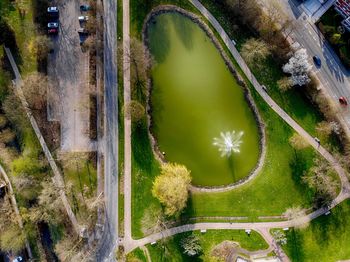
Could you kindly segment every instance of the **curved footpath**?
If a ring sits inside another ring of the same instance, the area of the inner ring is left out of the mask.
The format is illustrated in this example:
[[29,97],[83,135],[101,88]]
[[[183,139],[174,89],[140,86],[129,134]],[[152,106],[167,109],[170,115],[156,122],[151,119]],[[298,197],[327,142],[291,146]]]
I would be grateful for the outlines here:
[[[201,223],[189,224],[176,227],[154,234],[138,240],[133,240],[129,235],[123,242],[126,254],[136,248],[179,233],[196,230],[221,229],[250,229],[258,231],[262,235],[269,245],[276,253],[279,258],[283,261],[290,261],[279,246],[276,243],[269,232],[273,228],[283,228],[292,227],[304,224],[322,215],[330,209],[334,207],[350,197],[350,185],[346,173],[333,156],[324,148],[318,144],[312,136],[311,136],[299,125],[281,108],[276,104],[268,94],[262,88],[240,55],[227,34],[212,14],[197,0],[189,0],[207,20],[208,20],[218,33],[246,76],[260,95],[271,108],[287,123],[299,134],[316,150],[328,161],[337,173],[341,181],[341,192],[332,202],[328,208],[321,208],[303,217],[293,220],[274,222],[231,223]],[[131,196],[124,200],[130,203],[125,203],[125,213],[129,213],[128,221],[124,221],[127,225],[130,235],[131,223],[130,219],[131,209]],[[124,176],[129,176],[128,186],[130,186],[131,177],[131,173],[127,172]],[[130,133],[125,132],[125,135],[130,137]],[[265,251],[261,251],[262,256]],[[123,0],[128,4],[129,1]]]

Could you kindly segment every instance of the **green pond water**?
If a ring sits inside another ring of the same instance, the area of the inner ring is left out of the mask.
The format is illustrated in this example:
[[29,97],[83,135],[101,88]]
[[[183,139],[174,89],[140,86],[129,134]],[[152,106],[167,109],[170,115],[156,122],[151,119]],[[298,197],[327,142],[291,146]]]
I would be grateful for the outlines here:
[[[189,18],[177,13],[167,13],[156,16],[148,26],[149,48],[155,60],[155,64],[152,69],[151,113],[152,123],[152,132],[156,139],[160,150],[165,152],[167,161],[183,164],[191,171],[193,185],[212,186],[230,184],[248,175],[257,164],[259,156],[259,136],[257,124],[252,111],[245,100],[243,91],[226,66],[219,52],[203,30]],[[242,139],[241,152],[234,154],[230,157],[221,157],[217,147],[213,146],[213,139],[220,136],[220,132],[233,131],[244,131]]]

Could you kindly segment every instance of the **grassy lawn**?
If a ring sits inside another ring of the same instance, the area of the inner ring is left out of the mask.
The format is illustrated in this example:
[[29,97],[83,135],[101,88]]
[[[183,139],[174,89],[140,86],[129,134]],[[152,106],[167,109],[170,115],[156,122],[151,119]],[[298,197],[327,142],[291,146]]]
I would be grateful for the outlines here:
[[35,37],[37,32],[36,27],[33,20],[33,3],[29,0],[23,1],[23,7],[26,11],[26,15],[22,18],[21,17],[18,10],[15,5],[15,1],[6,0],[2,0],[0,5],[1,11],[3,18],[14,32],[19,53],[15,57],[18,64],[20,70],[22,74],[26,74],[35,71],[37,68],[37,61],[35,56],[29,50],[28,45]]
[[211,252],[214,247],[222,242],[226,240],[231,241],[238,242],[241,247],[250,251],[262,250],[268,248],[267,244],[259,234],[253,231],[249,237],[243,230],[209,230],[203,234],[198,231],[192,233],[199,237],[200,244],[203,250],[203,254],[196,258],[191,258],[186,255],[182,254],[182,249],[180,244],[182,239],[192,234],[190,232],[182,233],[175,236],[166,240],[165,247],[158,242],[155,246],[147,245],[149,251],[152,259],[152,261],[218,261],[211,256]]
[[349,250],[350,242],[350,201],[348,200],[331,210],[331,215],[326,216],[322,216],[311,222],[311,224],[305,229],[290,230],[287,234],[287,239],[288,237],[287,245],[283,247],[290,259],[293,261],[301,262],[306,261],[318,261],[323,262],[343,260],[349,259],[350,255],[350,248]]
[[128,262],[137,262],[141,261],[143,262],[147,262],[147,259],[143,251],[139,248],[137,248],[127,255],[126,260]]
[[182,8],[193,12],[194,13],[198,13],[197,11],[189,1],[183,0],[146,0],[142,1],[136,0],[131,0],[130,3],[131,23],[130,21],[131,27],[131,35],[140,39],[144,22],[147,16],[151,10],[159,5],[175,5]]
[[[276,103],[280,106],[297,122],[309,133],[313,136],[318,136],[315,128],[318,123],[325,119],[324,118],[315,105],[312,105],[301,88],[294,88],[284,93],[279,91],[277,81],[282,78],[284,74],[276,62],[270,57],[261,68],[250,68],[259,82],[267,86],[269,95],[273,98]],[[232,13],[221,1],[201,0],[202,4],[211,12],[220,23],[228,35],[237,42],[236,46],[239,51],[246,40],[252,37],[257,37],[250,29],[235,25],[232,18]],[[322,144],[331,144],[335,150],[339,150],[332,137],[327,139],[321,137]]]
[[68,188],[68,193],[67,195],[74,213],[77,215],[79,222],[86,222],[91,214],[89,212],[86,207],[86,200],[93,197],[96,193],[97,183],[97,175],[96,166],[93,157],[85,153],[75,153],[70,156],[71,160],[60,160],[67,163],[63,165],[63,174],[65,182]]
[[[314,150],[310,148],[296,153],[287,141],[293,134],[293,130],[270,109],[250,85],[251,92],[266,127],[267,147],[266,160],[262,172],[252,181],[238,189],[223,193],[205,194],[201,193],[193,194],[189,200],[188,206],[183,215],[184,219],[196,216],[247,216],[249,220],[254,221],[258,220],[258,216],[265,216],[280,215],[289,207],[299,205],[305,207],[310,207],[312,199],[312,193],[301,180],[301,176],[311,167],[316,154]],[[133,182],[132,195],[133,199],[132,208],[132,231],[134,238],[143,236],[141,229],[141,219],[147,207],[160,208],[158,201],[151,194],[152,182],[159,172],[159,165],[153,156],[145,124],[133,128],[132,139],[132,162]],[[314,107],[310,106],[303,93],[296,90],[281,95],[277,89],[276,82],[281,76],[281,72],[271,60],[266,69],[259,73],[258,79],[269,87],[271,95],[293,117],[309,132],[314,136],[316,123],[322,120],[322,117]],[[173,3],[186,8],[189,3],[182,1],[145,1],[141,3],[135,0],[131,2],[132,12],[132,34],[139,38],[144,18],[153,6],[163,3]],[[230,24],[225,20],[224,14],[230,14],[226,12],[220,12],[216,3],[208,0],[204,0],[204,5],[210,5],[209,9],[215,14],[219,14],[219,20],[226,30]],[[246,32],[241,34],[234,30],[228,30],[230,34],[240,34],[239,43],[243,43],[249,36]],[[189,10],[194,10],[191,6]]]
[[301,181],[301,177],[305,171],[309,169],[316,154],[311,148],[300,151],[295,156],[295,152],[289,144],[287,140],[293,133],[290,127],[282,120],[253,92],[255,100],[266,125],[267,152],[266,159],[263,169],[259,175],[255,179],[243,186],[231,191],[222,193],[201,193],[193,194],[189,202],[189,205],[186,211],[186,216],[190,217],[197,216],[248,216],[250,220],[256,220],[258,216],[281,215],[287,207],[298,205],[308,207],[312,199],[312,195],[310,191]]

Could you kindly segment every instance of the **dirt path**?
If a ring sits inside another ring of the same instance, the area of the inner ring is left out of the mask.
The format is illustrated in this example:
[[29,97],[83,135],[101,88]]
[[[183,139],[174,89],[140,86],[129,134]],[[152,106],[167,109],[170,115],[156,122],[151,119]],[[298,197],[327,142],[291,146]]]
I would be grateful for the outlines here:
[[[131,119],[124,113],[124,211],[124,237],[125,243],[132,241],[131,232],[131,209],[132,211],[131,202],[131,192],[132,188],[131,179]],[[127,55],[130,52],[124,50],[130,50],[130,5],[129,0],[123,0],[123,48],[124,52],[123,61],[123,65],[124,97],[124,105],[127,105],[130,101],[131,97],[130,92],[130,60]]]
[[147,262],[152,262],[150,254],[148,248],[144,246],[139,247],[141,248],[141,249],[144,253],[147,259]]

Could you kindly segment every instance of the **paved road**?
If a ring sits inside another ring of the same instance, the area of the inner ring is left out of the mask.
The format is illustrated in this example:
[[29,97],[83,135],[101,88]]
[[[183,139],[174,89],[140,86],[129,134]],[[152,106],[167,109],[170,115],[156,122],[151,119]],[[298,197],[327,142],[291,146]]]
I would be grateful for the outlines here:
[[[300,43],[307,51],[310,57],[316,55],[320,57],[322,62],[322,65],[320,69],[315,68],[317,75],[320,79],[323,86],[328,93],[333,99],[333,100],[337,106],[339,104],[338,99],[341,96],[345,96],[350,102],[350,72],[343,66],[338,57],[318,29],[314,24],[315,20],[311,17],[308,17],[303,11],[300,5],[296,5],[295,1],[289,0],[283,0],[281,1],[287,13],[295,22],[295,28],[290,35],[293,39]],[[339,105],[339,117],[345,125],[348,135],[350,132],[350,109],[341,107]]]
[[[331,203],[330,208],[332,208],[350,197],[350,185],[346,174],[342,167],[337,162],[330,153],[321,146],[281,108],[280,108],[262,88],[236,49],[231,40],[215,18],[198,0],[189,0],[211,24],[219,34],[225,44],[245,74],[258,92],[268,105],[298,133],[305,139],[329,162],[338,174],[341,181],[341,191],[337,198]],[[283,261],[289,261],[288,258],[270,236],[269,229],[274,228],[282,228],[291,227],[304,224],[324,214],[329,209],[321,208],[303,217],[293,220],[277,222],[240,223],[200,223],[184,225],[166,230],[146,237],[138,240],[133,240],[130,238],[124,238],[124,245],[126,252],[130,251],[135,248],[158,240],[170,236],[183,232],[195,230],[208,229],[253,229],[261,232],[264,237],[274,248],[276,252]],[[131,206],[125,205],[125,213],[131,213]],[[125,218],[131,219],[126,216]],[[130,222],[130,220],[125,222]]]
[[115,0],[103,0],[104,12],[104,91],[105,113],[104,124],[105,135],[104,144],[104,172],[104,183],[105,211],[106,216],[103,235],[101,241],[97,254],[97,261],[114,261],[115,251],[117,246],[118,232],[118,94],[117,77],[116,54],[116,31],[117,27],[116,20],[117,9]]
[[61,150],[66,151],[89,151],[94,149],[94,144],[89,138],[89,52],[83,52],[79,42],[80,36],[77,31],[81,26],[78,20],[78,16],[82,14],[79,9],[79,1],[73,0],[57,1],[57,5],[60,11],[60,21],[59,34],[51,37],[54,47],[54,53],[48,55],[48,75],[50,80],[50,84],[48,88],[48,116],[49,120],[55,120],[60,122],[61,132]]

